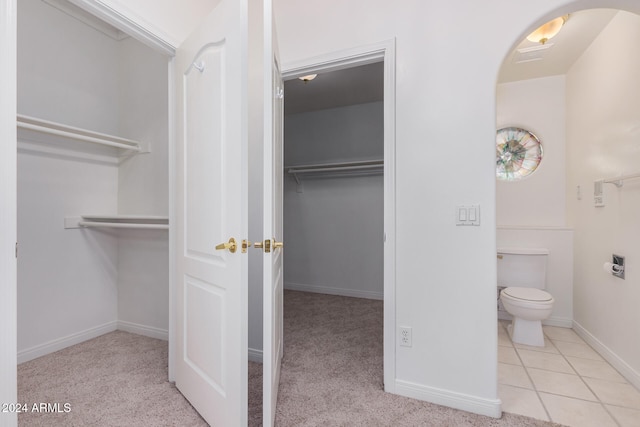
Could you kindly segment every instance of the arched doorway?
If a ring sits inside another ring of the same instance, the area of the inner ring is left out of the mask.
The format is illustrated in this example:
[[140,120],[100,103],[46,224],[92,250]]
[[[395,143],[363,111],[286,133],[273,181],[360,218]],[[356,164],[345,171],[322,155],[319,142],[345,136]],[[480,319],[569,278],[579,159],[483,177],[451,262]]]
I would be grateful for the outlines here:
[[[610,262],[613,253],[633,258],[639,255],[632,242],[640,236],[631,214],[640,206],[638,181],[629,180],[621,188],[613,184],[603,186],[604,204],[593,201],[594,182],[640,171],[638,149],[640,103],[629,98],[629,93],[640,93],[640,87],[633,76],[640,70],[640,58],[630,46],[640,38],[640,18],[637,5],[615,1],[597,4],[614,10],[580,9],[594,4],[574,2],[571,10],[558,10],[545,19],[571,12],[569,19],[560,34],[544,46],[517,42],[503,64],[497,89],[497,128],[515,126],[531,130],[541,139],[545,155],[536,173],[518,182],[497,182],[496,189],[497,246],[546,247],[549,251],[547,270],[547,290],[556,298],[554,312],[545,322],[545,348],[513,347],[504,326],[499,324],[499,394],[505,412],[515,412],[570,425],[580,425],[597,420],[597,425],[624,425],[628,417],[640,414],[621,400],[624,394],[640,399],[638,369],[638,340],[627,333],[629,322],[640,325],[640,319],[628,302],[634,298],[627,290],[636,279],[622,280],[602,271],[603,262]],[[581,27],[595,31],[583,40],[583,46],[570,62],[545,75],[543,64],[574,37],[586,36],[571,33]],[[536,28],[542,22],[537,22],[525,34]]]

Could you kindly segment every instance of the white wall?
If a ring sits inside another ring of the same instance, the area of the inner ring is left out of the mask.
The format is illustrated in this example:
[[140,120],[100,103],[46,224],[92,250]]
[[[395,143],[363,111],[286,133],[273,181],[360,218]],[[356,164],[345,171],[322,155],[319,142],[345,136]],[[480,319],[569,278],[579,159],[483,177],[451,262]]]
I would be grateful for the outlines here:
[[372,102],[368,103],[288,115],[285,118],[285,166],[367,160],[381,160],[383,156],[383,102]]
[[[29,359],[48,349],[57,341],[100,328],[114,328],[117,315],[117,239],[114,234],[84,230],[64,230],[63,217],[92,212],[115,212],[117,208],[118,168],[114,158],[107,156],[105,150],[80,143],[43,144],[27,142],[25,138],[42,140],[42,136],[20,133],[18,151],[18,238],[21,246],[18,264],[18,349],[21,360]],[[116,132],[118,123],[117,106],[117,42],[37,0],[18,2],[18,113],[106,132]]]
[[[39,0],[20,0],[18,6],[18,113],[105,133],[118,134],[118,103],[119,99],[118,80],[117,42],[101,33],[90,29],[86,25]],[[66,31],[57,31],[62,27]]]
[[[529,32],[551,18],[583,7],[616,6],[640,9],[635,0],[544,0],[526,3],[496,0],[480,3],[468,0],[441,2],[412,0],[401,5],[381,0],[340,2],[331,0],[318,7],[291,0],[276,0],[276,14],[283,67],[305,58],[394,38],[396,42],[396,248],[396,325],[413,326],[413,347],[396,349],[396,392],[474,411],[494,414],[497,403],[496,380],[497,350],[495,297],[496,273],[495,248],[495,136],[496,124],[495,93],[498,70],[507,53]],[[454,220],[455,205],[480,203],[482,223],[480,227],[456,227]],[[453,255],[457,256],[455,268],[449,267]]]
[[[399,349],[396,362],[397,381],[402,393],[478,412],[494,412],[497,404],[497,346],[495,300],[495,93],[497,72],[506,54],[529,32],[550,18],[586,7],[618,7],[640,12],[640,4],[635,0],[541,0],[533,2],[455,0],[446,2],[410,0],[401,5],[381,0],[327,1],[320,8],[291,0],[278,0],[275,5],[283,67],[296,60],[394,38],[397,46],[396,150],[397,162],[397,248],[396,277],[397,323],[413,325],[414,347]],[[469,202],[481,203],[483,224],[479,227],[454,227],[454,205]],[[441,270],[452,254],[458,254],[458,268]],[[128,4],[153,6],[142,0],[129,0]],[[111,1],[116,9],[126,8],[123,1]],[[12,361],[4,357],[1,362],[5,368]],[[175,10],[184,7],[182,3],[174,2]]]
[[543,159],[535,172],[521,180],[513,182],[496,180],[496,223],[501,226],[521,226],[562,227],[566,226],[565,153],[565,76],[555,76],[523,81],[501,84],[497,85],[497,129],[505,127],[520,127],[532,132],[540,139],[543,149]]
[[[476,19],[491,8],[492,21],[501,22],[500,15],[515,26],[519,19],[511,20],[508,3],[501,9],[464,1],[434,3],[418,1],[405,2],[402,7],[382,0],[325,3],[322,8],[310,8],[296,1],[276,0],[276,14],[283,66],[301,59],[394,38],[396,42],[396,271],[396,324],[413,327],[413,348],[396,347],[396,384],[385,384],[398,393],[494,415],[499,411],[496,389],[497,366],[495,247],[495,149],[495,81],[499,64],[508,49],[509,28],[488,27]],[[482,212],[482,227],[455,227],[455,205],[479,202]],[[493,49],[478,49],[477,36],[469,37],[477,30],[483,32],[482,45]],[[459,262],[451,266],[452,254]],[[519,35],[513,26],[513,41]],[[454,21],[442,16],[457,16]]]
[[[577,329],[590,338],[592,344],[600,347],[619,370],[638,386],[640,382],[640,342],[637,335],[640,319],[638,304],[640,300],[640,277],[637,272],[640,256],[638,214],[640,207],[640,180],[626,181],[620,189],[610,184],[605,185],[605,207],[594,207],[592,195],[594,180],[640,171],[640,152],[637,147],[640,136],[640,97],[633,95],[640,93],[640,54],[634,42],[640,38],[640,16],[619,12],[567,74],[567,112],[568,174],[567,198],[570,218],[575,231],[575,262],[574,317]],[[626,280],[622,280],[605,273],[602,268],[603,263],[611,260],[612,252],[626,257]],[[582,188],[583,198],[578,201],[575,195],[576,185]]]
[[128,138],[150,144],[150,153],[132,156],[121,163],[119,170],[118,213],[126,214],[168,215],[168,110],[168,58],[153,51],[132,38],[128,38],[119,43],[118,70],[118,133]]
[[118,233],[118,316],[119,328],[128,331],[162,339],[168,339],[169,315],[169,244],[167,230],[123,230]]
[[124,231],[62,228],[64,217],[101,213],[168,215],[168,134],[167,59],[130,39],[116,41],[41,1],[30,0],[19,3],[18,113],[150,142],[152,153],[138,155],[119,162],[114,149],[21,131],[18,160],[18,236],[22,250],[18,265],[18,341],[19,361],[24,361],[116,328],[119,320],[129,330],[166,339],[168,324],[168,237],[166,231]]
[[[537,170],[526,178],[516,182],[496,181],[496,197],[497,247],[540,248],[548,249],[546,290],[552,294],[555,301],[552,315],[544,323],[557,326],[571,327],[573,318],[573,273],[573,232],[566,227],[566,203],[565,90],[565,76],[554,76],[497,85],[497,129],[513,126],[530,130],[539,138],[543,147],[543,159]],[[501,318],[511,318],[506,312],[499,312]]]
[[[118,172],[118,214],[141,214],[167,216],[169,207],[168,194],[168,69],[166,57],[130,38],[119,43],[119,134],[149,144],[151,152],[130,157],[121,163]],[[169,271],[168,232],[164,230],[123,230],[118,233],[118,319],[121,328],[159,338],[167,339],[169,324]]]
[[[316,177],[302,176],[302,192],[298,192],[294,178],[286,174],[284,190],[284,238],[287,249],[284,253],[284,272],[285,288],[290,289],[368,298],[383,299],[383,236],[384,230],[383,175],[370,176]],[[285,117],[285,166],[368,160],[379,160],[383,158],[383,102],[376,102],[289,115]]]

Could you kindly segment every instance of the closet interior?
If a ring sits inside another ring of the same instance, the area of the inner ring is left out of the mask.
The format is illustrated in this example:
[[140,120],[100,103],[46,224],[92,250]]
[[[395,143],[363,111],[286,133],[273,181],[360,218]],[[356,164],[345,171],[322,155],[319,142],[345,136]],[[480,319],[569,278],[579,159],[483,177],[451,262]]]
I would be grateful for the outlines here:
[[318,74],[314,80],[291,79],[285,82],[284,157],[284,236],[286,247],[284,254],[284,289],[375,299],[383,299],[384,200],[383,195],[384,148],[383,109],[383,61],[366,65]]
[[64,0],[19,0],[18,5],[18,243],[18,362],[23,362],[116,329],[167,339],[169,324],[168,152],[169,148],[168,110],[168,57],[153,50]]

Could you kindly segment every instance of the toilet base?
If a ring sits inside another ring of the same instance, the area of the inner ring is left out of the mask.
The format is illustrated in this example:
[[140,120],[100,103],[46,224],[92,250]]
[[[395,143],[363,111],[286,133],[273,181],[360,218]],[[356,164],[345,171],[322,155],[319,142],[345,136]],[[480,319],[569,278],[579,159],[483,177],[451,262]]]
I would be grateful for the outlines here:
[[513,317],[512,322],[508,327],[508,330],[512,340],[515,343],[532,346],[543,347],[545,346],[541,320],[527,320],[515,317]]

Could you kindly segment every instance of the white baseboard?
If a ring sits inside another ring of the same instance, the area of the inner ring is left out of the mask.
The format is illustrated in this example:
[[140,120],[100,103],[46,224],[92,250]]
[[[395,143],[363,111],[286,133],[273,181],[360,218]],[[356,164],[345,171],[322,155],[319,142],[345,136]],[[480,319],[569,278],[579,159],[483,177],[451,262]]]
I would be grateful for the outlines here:
[[[552,316],[547,319],[542,321],[543,325],[559,327],[568,328],[573,328],[573,320],[570,318]],[[498,320],[512,320],[512,316],[503,310],[498,310]]]
[[284,289],[291,290],[324,294],[337,295],[351,297],[380,300],[384,300],[384,292],[378,292],[359,290],[348,289],[326,286],[301,284],[288,282],[285,282]]
[[149,337],[163,340],[168,341],[168,331],[164,329],[157,328],[134,323],[125,321],[117,321],[117,329],[119,330]]
[[567,318],[551,316],[551,317],[547,319],[542,321],[543,325],[560,327],[567,328],[572,328],[573,326],[573,320],[569,318]]
[[640,389],[640,373],[637,371],[610,349],[589,332],[584,327],[574,320],[573,323],[573,328],[578,335],[593,348],[619,372],[623,377],[637,388]]
[[248,351],[248,360],[252,362],[262,363],[263,361],[263,352],[264,351],[251,348],[249,348]]
[[26,362],[62,349],[88,340],[110,332],[115,331],[118,327],[118,321],[112,321],[96,327],[92,328],[44,343],[18,352],[17,359],[18,364]]
[[400,395],[470,412],[495,418],[500,418],[502,414],[500,399],[486,399],[464,394],[408,382],[406,381],[396,380],[395,385],[395,392]]

